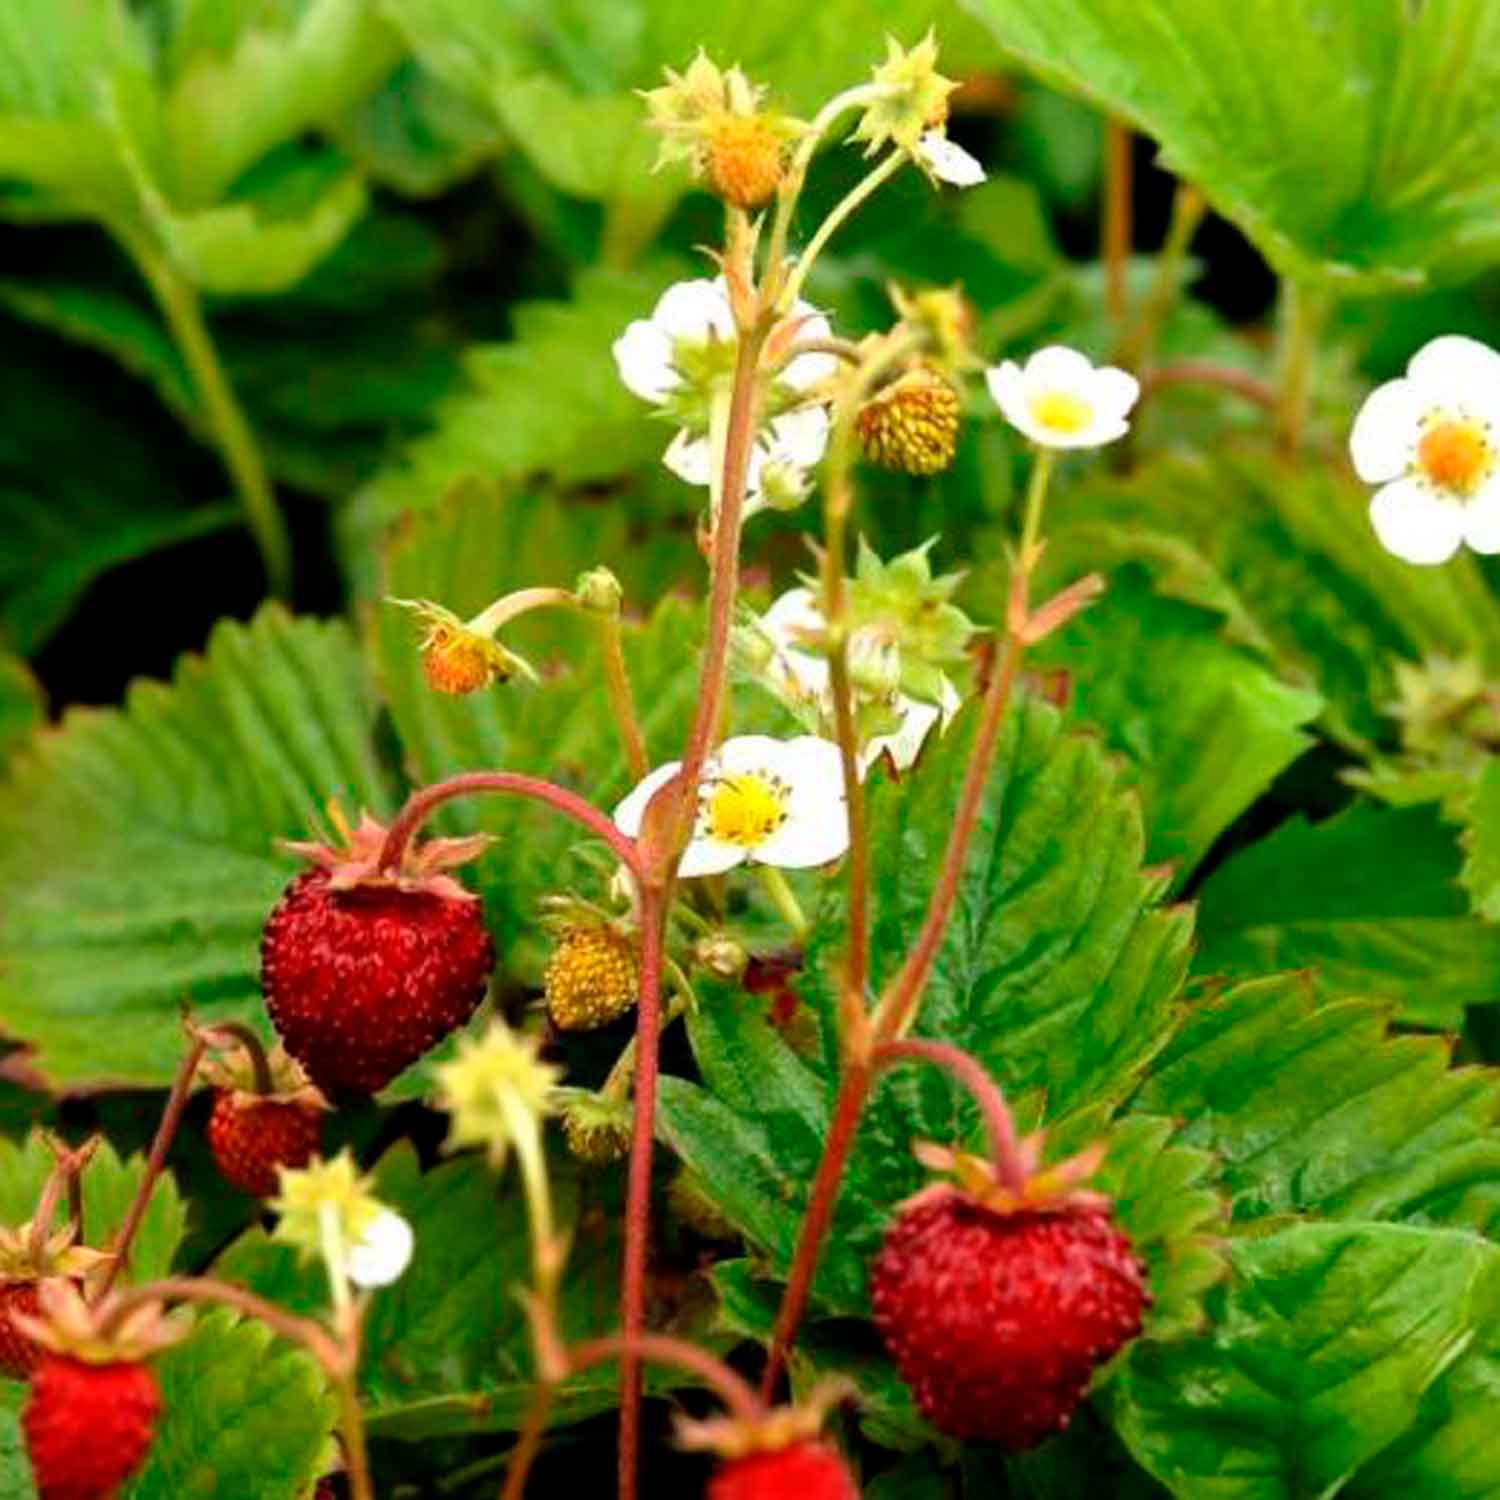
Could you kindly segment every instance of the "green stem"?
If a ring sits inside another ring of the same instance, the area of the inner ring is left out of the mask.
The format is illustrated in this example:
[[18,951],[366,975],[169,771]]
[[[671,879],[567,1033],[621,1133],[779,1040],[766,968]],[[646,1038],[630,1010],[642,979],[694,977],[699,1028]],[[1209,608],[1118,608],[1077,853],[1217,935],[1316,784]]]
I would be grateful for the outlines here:
[[1326,295],[1289,279],[1282,281],[1282,317],[1276,421],[1278,439],[1283,452],[1294,461],[1299,456],[1305,434],[1312,382],[1312,368],[1319,338],[1331,307]]
[[835,232],[862,204],[903,166],[908,158],[903,151],[893,150],[848,192],[830,211],[797,260],[777,300],[777,310],[783,315],[791,310],[814,263]]
[[1149,360],[1166,319],[1181,288],[1184,265],[1192,239],[1206,211],[1206,202],[1199,190],[1189,182],[1179,182],[1174,200],[1172,214],[1166,238],[1157,257],[1155,275],[1140,317],[1131,331],[1118,347],[1117,358],[1126,367],[1136,369]]
[[792,930],[797,943],[805,941],[810,930],[810,925],[795,894],[785,876],[780,869],[767,865],[758,865],[757,871],[763,887],[783,919]]
[[348,1375],[337,1382],[341,1413],[341,1430],[352,1500],[376,1500],[365,1437],[363,1418],[354,1376]]
[[633,780],[639,782],[648,774],[650,767],[648,752],[636,708],[626,660],[624,654],[621,618],[618,612],[598,616],[599,642],[606,686],[612,710]]
[[176,345],[190,371],[216,444],[244,506],[248,525],[259,547],[271,593],[281,597],[289,595],[292,578],[291,543],[253,431],[224,370],[207,325],[196,289],[180,275],[168,258],[145,244],[127,245],[165,317]]
[[1020,552],[1023,570],[1029,572],[1034,565],[1034,557],[1040,533],[1046,498],[1056,460],[1055,450],[1047,448],[1038,448],[1027,488]]

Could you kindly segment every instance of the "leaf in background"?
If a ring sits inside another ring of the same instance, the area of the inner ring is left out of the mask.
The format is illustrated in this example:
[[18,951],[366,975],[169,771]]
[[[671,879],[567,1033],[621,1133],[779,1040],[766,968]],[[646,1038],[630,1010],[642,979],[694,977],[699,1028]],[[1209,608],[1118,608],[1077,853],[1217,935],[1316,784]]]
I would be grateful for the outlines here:
[[[1160,887],[1142,874],[1140,817],[1094,742],[1065,734],[1055,711],[1029,700],[1009,721],[951,923],[913,1031],[971,1050],[1014,1100],[1043,1098],[1049,1120],[1085,1119],[1097,1134],[1173,1030],[1189,932],[1187,913],[1157,908]],[[702,1175],[720,1207],[781,1269],[786,1266],[829,1118],[837,1059],[830,961],[844,940],[842,905],[831,894],[798,987],[822,1022],[823,1052],[816,1067],[794,1054],[752,997],[718,993],[689,1019],[704,1086],[663,1080],[665,1139]],[[816,1286],[827,1310],[858,1315],[866,1312],[865,1272],[893,1206],[925,1180],[909,1151],[913,1140],[977,1136],[973,1107],[946,1078],[930,1068],[905,1067],[886,1075],[865,1113]],[[877,991],[910,947],[945,845],[973,716],[956,726],[903,784],[874,783],[869,806],[873,866],[872,985]],[[1148,1174],[1130,1176],[1132,1193],[1147,1196]],[[1203,1207],[1191,1194],[1180,1194],[1182,1210]]]
[[1280,271],[1352,291],[1391,291],[1481,268],[1500,256],[1500,12],[1487,0],[1330,0],[1311,14],[1302,0],[1262,0],[1250,28],[1237,0],[963,0],[1006,48],[1049,80],[1082,94],[1156,138],[1171,169],[1201,187],[1214,207],[1236,223]]
[[275,1339],[266,1327],[220,1308],[198,1310],[191,1336],[153,1363],[162,1391],[163,1412],[151,1450],[140,1473],[122,1489],[123,1500],[215,1500],[231,1482],[236,1500],[287,1500],[306,1494],[322,1469],[338,1408],[322,1371],[309,1354]]
[[1491,757],[1465,799],[1465,825],[1461,838],[1464,851],[1464,860],[1460,878],[1475,911],[1489,922],[1500,922],[1500,760]]
[[1144,1111],[1185,1120],[1180,1141],[1223,1158],[1223,1182],[1236,1222],[1299,1213],[1346,1219],[1406,1220],[1493,1233],[1500,1222],[1500,1085],[1492,1071],[1476,1068],[1451,1069],[1451,1044],[1432,1036],[1388,1035],[1388,1010],[1362,999],[1320,1003],[1304,979],[1295,976],[1259,980],[1200,1004],[1162,1055],[1135,1104]]
[[0,649],[0,772],[10,757],[46,719],[45,699],[40,686],[21,659]]
[[19,1419],[20,1400],[16,1401],[14,1410],[7,1406],[7,1391],[14,1391],[18,1397],[28,1389],[25,1385],[0,1378],[0,1500],[35,1500],[35,1491],[31,1474],[31,1467]]
[[1386,1000],[1409,1022],[1453,1030],[1462,1028],[1465,1007],[1500,1000],[1500,933],[1471,914],[1459,883],[1460,853],[1455,835],[1431,804],[1396,810],[1361,801],[1331,819],[1312,825],[1299,815],[1230,858],[1209,877],[1198,892],[1200,948],[1194,962],[1197,973],[1247,978],[1287,969],[1309,969],[1321,995],[1357,995]]
[[[382,595],[436,599],[466,617],[513,588],[535,585],[572,587],[581,571],[604,560],[620,570],[628,611],[661,600],[646,620],[627,620],[624,646],[643,732],[655,763],[679,751],[696,696],[693,649],[701,629],[695,607],[665,594],[677,568],[697,566],[687,549],[654,549],[630,539],[618,506],[564,501],[557,496],[477,492],[458,495],[441,508],[416,517],[392,541]],[[373,605],[369,639],[374,662],[414,779],[425,782],[468,770],[495,768],[533,772],[563,782],[608,809],[630,786],[628,771],[607,705],[595,630],[584,618],[549,610],[518,621],[504,637],[542,670],[541,686],[516,681],[465,697],[438,695],[424,678],[411,614],[384,601]],[[537,898],[571,884],[586,867],[569,859],[569,850],[588,841],[575,824],[517,798],[486,795],[444,811],[433,820],[434,828],[489,831],[496,842],[472,868],[504,964],[513,975],[536,976],[541,955],[535,922]]]
[[75,711],[18,759],[0,795],[0,877],[10,894],[0,910],[0,1030],[36,1048],[35,1067],[53,1086],[162,1085],[171,1079],[181,1048],[178,1007],[186,999],[207,1019],[222,1017],[261,1023],[257,947],[262,921],[296,866],[274,840],[301,836],[334,796],[349,810],[388,811],[392,790],[371,743],[374,712],[358,656],[343,626],[290,618],[269,606],[248,626],[221,624],[203,656],[183,659],[171,686],[139,681],[121,711]]
[[1115,559],[1135,558],[1153,568],[1158,589],[1213,608],[1203,590],[1211,586],[1245,610],[1235,638],[1269,641],[1272,665],[1283,680],[1316,689],[1327,704],[1322,724],[1335,738],[1360,751],[1388,731],[1381,707],[1395,696],[1392,662],[1441,655],[1500,663],[1500,611],[1472,557],[1457,558],[1442,568],[1413,568],[1380,548],[1368,524],[1369,491],[1341,473],[1308,464],[1293,475],[1269,455],[1244,445],[1205,457],[1165,458],[1122,480],[1093,480],[1058,496],[1049,535],[1050,578],[1069,578],[1096,566],[1101,531]]
[[[1230,1249],[1234,1280],[1213,1332],[1195,1340],[1140,1346],[1116,1385],[1113,1417],[1132,1452],[1180,1500],[1291,1500],[1342,1493],[1349,1478],[1417,1420],[1424,1396],[1474,1339],[1492,1326],[1500,1288],[1500,1249],[1470,1233],[1400,1224],[1302,1224],[1268,1236],[1235,1241]],[[1448,1452],[1439,1483],[1429,1490],[1368,1492],[1454,1495],[1464,1456]],[[1462,1394],[1493,1413],[1492,1396],[1471,1387]]]
[[[145,1158],[137,1155],[122,1161],[109,1141],[102,1139],[84,1176],[84,1213],[89,1244],[101,1249],[121,1227],[144,1174]],[[184,1230],[187,1209],[169,1172],[159,1179],[138,1231],[125,1283],[141,1283],[168,1275]],[[39,1132],[32,1131],[23,1142],[0,1141],[0,1226],[13,1227],[31,1219],[55,1160]]]
[[1250,652],[1228,640],[1223,618],[1153,590],[1145,569],[1131,564],[1110,575],[1106,596],[1042,646],[1035,658],[1041,665],[1066,668],[1074,691],[1072,709],[1079,719],[1099,728],[1109,746],[1127,756],[1142,799],[1150,861],[1174,863],[1178,882],[1190,875],[1218,836],[1257,800],[1272,782],[1312,741],[1303,730],[1322,708],[1318,695],[1285,685]]
[[[376,1436],[415,1442],[453,1433],[518,1428],[535,1391],[529,1325],[516,1291],[530,1281],[530,1241],[518,1180],[512,1174],[499,1185],[481,1157],[470,1155],[422,1173],[412,1148],[404,1143],[386,1154],[376,1170],[376,1192],[414,1226],[415,1250],[411,1264],[400,1280],[374,1298],[368,1320],[360,1382],[368,1422]],[[614,1331],[618,1320],[620,1203],[606,1181],[557,1164],[552,1179],[560,1228],[573,1228],[572,1252],[563,1286],[560,1320],[564,1338],[572,1342]],[[294,1253],[254,1228],[218,1260],[214,1272],[300,1311],[321,1307],[326,1290],[313,1267],[298,1267]],[[614,1406],[618,1376],[613,1366],[601,1366],[565,1384],[551,1413],[554,1424],[571,1424]],[[658,1391],[681,1381],[670,1374],[652,1381]]]

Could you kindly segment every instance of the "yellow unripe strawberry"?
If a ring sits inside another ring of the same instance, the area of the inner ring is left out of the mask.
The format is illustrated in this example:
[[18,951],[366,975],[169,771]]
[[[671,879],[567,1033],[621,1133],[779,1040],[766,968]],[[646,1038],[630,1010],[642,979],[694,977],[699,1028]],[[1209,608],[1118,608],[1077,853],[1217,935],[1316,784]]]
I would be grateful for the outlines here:
[[603,922],[569,927],[562,932],[544,973],[545,1002],[551,1019],[560,1030],[573,1031],[599,1028],[618,1018],[635,1002],[638,988],[637,963],[633,945],[627,937]]
[[959,400],[957,392],[943,376],[926,366],[916,366],[884,388],[861,407],[856,426],[866,458],[880,467],[917,475],[931,475],[948,468],[954,457],[959,427]]

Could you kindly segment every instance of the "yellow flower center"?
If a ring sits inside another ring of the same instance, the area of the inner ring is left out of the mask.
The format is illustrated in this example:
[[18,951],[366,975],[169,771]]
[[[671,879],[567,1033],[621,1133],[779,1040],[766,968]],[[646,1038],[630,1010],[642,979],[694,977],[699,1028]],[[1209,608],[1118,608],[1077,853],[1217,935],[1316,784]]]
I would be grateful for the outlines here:
[[1067,391],[1051,390],[1033,396],[1030,402],[1031,414],[1038,424],[1053,431],[1072,435],[1086,429],[1094,418],[1092,408],[1081,398]]
[[1440,419],[1429,424],[1419,440],[1417,447],[1417,464],[1429,480],[1440,487],[1465,496],[1473,492],[1489,469],[1495,457],[1484,428],[1475,422],[1464,419]]
[[785,820],[789,788],[776,777],[760,772],[741,772],[724,776],[711,785],[704,802],[706,833],[715,840],[749,849],[755,848],[771,836]]

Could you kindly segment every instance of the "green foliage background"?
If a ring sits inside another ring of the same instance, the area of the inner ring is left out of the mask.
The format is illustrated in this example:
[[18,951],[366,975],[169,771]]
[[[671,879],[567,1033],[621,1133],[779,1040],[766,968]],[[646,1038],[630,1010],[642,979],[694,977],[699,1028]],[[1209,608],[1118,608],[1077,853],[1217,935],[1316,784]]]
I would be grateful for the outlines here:
[[[1500,0],[821,0],[7,0],[0,33],[0,1220],[24,1219],[46,1171],[37,1125],[107,1134],[87,1213],[102,1234],[120,1220],[180,1049],[179,1006],[260,1026],[257,933],[294,864],[275,845],[322,819],[329,798],[388,814],[411,785],[484,765],[543,772],[608,806],[628,785],[589,636],[573,620],[525,620],[513,634],[546,681],[453,701],[427,691],[395,593],[474,611],[499,593],[608,563],[626,586],[628,658],[654,760],[676,754],[693,704],[703,582],[691,495],[657,463],[668,434],[615,379],[609,345],[718,234],[715,205],[653,161],[636,92],[704,46],[803,114],[932,24],[962,91],[951,128],[990,168],[984,187],[940,196],[907,171],[833,243],[808,292],[852,336],[888,321],[885,284],[964,284],[988,360],[1062,340],[1104,359],[1119,343],[1095,253],[1103,115],[1141,131],[1132,305],[1151,294],[1170,171],[1198,186],[1211,208],[1153,359],[1210,362],[1274,384],[1289,304],[1320,316],[1306,456],[1290,465],[1252,405],[1194,387],[1154,392],[1126,453],[1068,462],[1052,503],[1047,581],[1104,572],[1105,600],[1041,650],[1005,740],[919,1029],[974,1050],[1057,1153],[1108,1137],[1107,1186],[1153,1271],[1153,1320],[1066,1435],[1016,1461],[942,1442],[919,1418],[869,1328],[865,1267],[894,1205],[922,1184],[910,1140],[978,1136],[970,1106],[939,1077],[904,1069],[885,1080],[864,1122],[793,1379],[846,1372],[861,1394],[841,1433],[873,1498],[1054,1500],[1088,1490],[1185,1500],[1500,1496],[1492,1395],[1500,1378],[1500,782],[1495,737],[1454,729],[1442,757],[1412,747],[1397,668],[1448,659],[1500,678],[1500,578],[1486,559],[1415,570],[1376,545],[1342,447],[1362,391],[1439,331],[1500,340]],[[376,1307],[361,1380],[383,1483],[425,1494],[488,1494],[533,1387],[516,1285],[527,1254],[518,1193],[469,1158],[438,1163],[423,1067],[335,1125],[418,1229],[417,1261]],[[838,1058],[827,959],[841,939],[839,874],[797,881],[820,923],[805,958],[796,1026],[773,1025],[763,998],[711,980],[668,1053],[659,1135],[735,1227],[717,1249],[666,1222],[656,1302],[664,1323],[726,1349],[765,1342],[830,1111]],[[171,1417],[129,1496],[303,1497],[330,1460],[331,1400],[312,1364],[219,1312],[161,1367]],[[937,562],[967,570],[962,602],[987,627],[1000,621],[1024,452],[976,391],[954,468],[931,482],[864,475],[860,526],[885,554],[939,535]],[[501,801],[446,810],[440,822],[496,835],[475,873],[502,958],[497,1000],[519,1014],[536,992],[544,895],[601,886],[599,861],[559,822]],[[133,1273],[210,1269],[302,1310],[320,1291],[211,1174],[197,1105],[146,1226]],[[972,726],[965,715],[907,778],[874,780],[876,977],[900,962],[939,859]],[[297,565],[291,603],[267,603],[183,327],[206,326],[290,518]],[[559,1198],[577,1241],[564,1318],[578,1337],[614,1326],[620,1181],[574,1167],[558,1149]],[[551,1479],[608,1484],[612,1372],[573,1382],[555,1406]],[[751,523],[758,598],[804,566],[812,513]],[[0,1497],[32,1495],[15,1416],[25,1391],[0,1381]],[[852,151],[820,157],[798,234],[857,177]],[[614,1036],[564,1048],[572,1082],[598,1083]],[[790,732],[751,684],[738,687],[739,722]],[[735,915],[757,946],[774,942],[774,915],[747,895]],[[654,1473],[691,1484],[691,1461],[653,1452]]]

